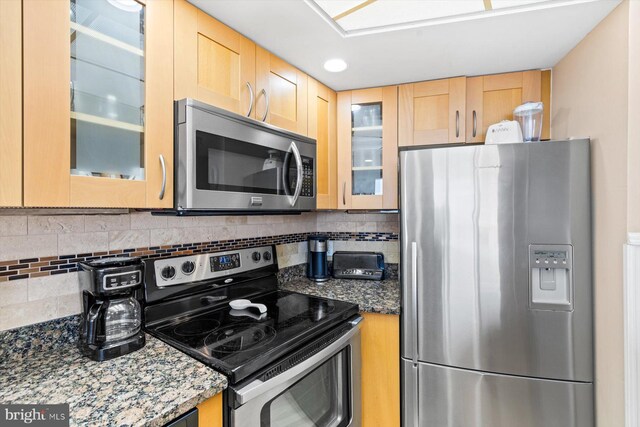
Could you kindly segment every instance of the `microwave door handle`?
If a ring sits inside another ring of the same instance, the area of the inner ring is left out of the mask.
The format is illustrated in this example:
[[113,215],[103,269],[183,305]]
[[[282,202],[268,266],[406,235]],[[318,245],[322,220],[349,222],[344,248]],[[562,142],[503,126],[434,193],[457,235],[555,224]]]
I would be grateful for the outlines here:
[[293,140],[290,147],[294,155],[296,163],[297,169],[297,173],[296,178],[297,178],[295,191],[291,203],[292,208],[297,202],[301,192],[303,183],[303,166],[301,156],[296,144]]
[[291,198],[292,196],[289,186],[289,167],[291,160],[291,154],[288,150],[285,154],[284,160],[282,166],[282,187],[284,191],[285,195]]

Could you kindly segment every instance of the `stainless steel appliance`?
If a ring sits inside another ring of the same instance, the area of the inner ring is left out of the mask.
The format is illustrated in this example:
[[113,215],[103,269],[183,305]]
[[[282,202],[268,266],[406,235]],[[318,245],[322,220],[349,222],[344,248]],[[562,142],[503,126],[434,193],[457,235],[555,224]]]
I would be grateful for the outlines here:
[[332,258],[333,266],[333,277],[341,279],[355,279],[378,280],[383,280],[385,269],[384,257],[383,253],[371,252],[345,251],[335,251]]
[[79,263],[79,279],[83,289],[83,307],[80,331],[79,347],[84,355],[99,361],[108,360],[137,350],[145,346],[145,336],[142,330],[142,309],[140,304],[143,273],[143,265],[140,259],[135,257],[118,257],[100,259]]
[[328,253],[327,254],[328,236],[326,235],[310,235],[308,238],[307,277],[317,282],[323,282],[329,280]]
[[594,373],[589,140],[576,140],[539,143],[403,149],[400,153],[402,324],[401,328],[402,414],[404,426],[420,427],[586,427],[594,425]]
[[175,206],[178,213],[193,211],[254,211],[291,212],[312,210],[316,208],[316,147],[315,140],[236,114],[190,99],[184,99],[175,103],[176,132],[175,163]]
[[[261,247],[146,261],[145,296],[145,326],[148,332],[226,375],[230,385],[224,393],[224,425],[228,427],[309,426],[328,427],[361,426],[360,363],[360,339],[358,305],[290,292],[277,290],[277,266],[275,246]],[[267,310],[235,309],[228,303],[238,299],[247,299],[256,306]]]

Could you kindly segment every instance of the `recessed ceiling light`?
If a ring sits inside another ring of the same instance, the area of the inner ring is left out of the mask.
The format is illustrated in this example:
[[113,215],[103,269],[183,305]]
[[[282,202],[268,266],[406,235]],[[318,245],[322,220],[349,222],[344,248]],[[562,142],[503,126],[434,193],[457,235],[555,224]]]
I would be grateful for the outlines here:
[[334,58],[334,59],[327,60],[324,64],[325,71],[326,70],[330,72],[340,72],[344,71],[347,67],[347,63],[343,60],[338,58]]

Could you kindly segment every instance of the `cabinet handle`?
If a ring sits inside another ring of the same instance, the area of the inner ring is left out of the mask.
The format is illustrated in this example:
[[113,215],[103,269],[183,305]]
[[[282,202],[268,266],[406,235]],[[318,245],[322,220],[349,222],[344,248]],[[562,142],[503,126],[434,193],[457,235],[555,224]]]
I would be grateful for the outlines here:
[[477,128],[477,115],[476,110],[473,110],[473,126],[472,137],[476,138]]
[[251,114],[253,109],[255,97],[254,99],[254,92],[251,84],[249,83],[251,82],[246,82],[246,86],[248,87],[250,96],[250,102],[249,109],[246,115],[248,117],[250,117]]
[[269,111],[269,97],[265,89],[263,88],[260,93],[263,94],[264,94],[265,98],[266,105],[265,106],[265,111],[263,116],[261,119],[262,122],[265,122],[266,119]]
[[347,206],[346,205],[346,181],[343,181],[343,205]]
[[74,82],[72,81],[70,81],[70,107],[71,111],[75,111],[75,89]]
[[456,110],[456,138],[459,138],[459,110]]
[[159,194],[159,198],[161,201],[164,197],[166,188],[166,178],[167,180],[166,167],[165,160],[162,154],[160,154],[159,157],[160,162],[162,170],[162,183],[161,188]]

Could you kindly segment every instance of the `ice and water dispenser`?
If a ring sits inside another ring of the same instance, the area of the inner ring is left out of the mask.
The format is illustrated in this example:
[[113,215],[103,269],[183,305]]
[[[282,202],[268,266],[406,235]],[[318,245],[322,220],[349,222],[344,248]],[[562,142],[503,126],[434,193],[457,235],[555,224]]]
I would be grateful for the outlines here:
[[529,245],[530,284],[530,309],[548,310],[569,311],[573,310],[573,281],[572,277],[573,261],[571,245]]

